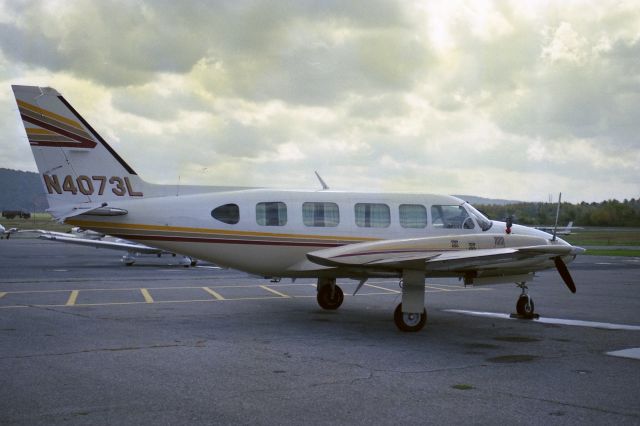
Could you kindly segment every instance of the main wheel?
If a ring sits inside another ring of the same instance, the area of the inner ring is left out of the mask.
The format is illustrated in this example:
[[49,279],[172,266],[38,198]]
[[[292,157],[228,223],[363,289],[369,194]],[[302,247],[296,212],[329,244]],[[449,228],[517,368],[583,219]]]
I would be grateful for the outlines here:
[[132,266],[135,262],[135,257],[129,254],[122,256],[121,261],[127,266]]
[[413,332],[420,331],[424,327],[426,323],[427,317],[426,309],[424,308],[422,313],[402,313],[402,305],[400,302],[397,306],[394,312],[394,321],[396,325],[401,331],[409,332]]
[[318,291],[317,296],[317,301],[320,306],[324,309],[329,310],[335,310],[339,308],[343,302],[344,298],[344,294],[341,288],[336,285],[333,286],[327,285],[321,287]]
[[518,300],[516,306],[516,310],[518,315],[527,316],[532,316],[534,313],[534,303],[532,298],[528,296],[521,296]]

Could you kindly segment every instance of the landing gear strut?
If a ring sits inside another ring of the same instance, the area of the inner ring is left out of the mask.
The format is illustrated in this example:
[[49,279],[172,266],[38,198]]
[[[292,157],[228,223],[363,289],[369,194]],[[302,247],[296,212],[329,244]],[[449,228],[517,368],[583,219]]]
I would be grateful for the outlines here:
[[343,302],[344,298],[344,294],[342,290],[335,282],[335,278],[321,278],[318,280],[317,297],[317,302],[323,309],[330,310],[335,310],[339,308]]
[[419,331],[425,326],[427,318],[426,310],[424,306],[425,285],[424,270],[416,269],[415,270],[407,269],[402,271],[402,278],[401,282],[402,294],[402,301],[396,308],[394,312],[394,322],[398,329],[405,332],[414,332]]
[[533,318],[535,314],[534,311],[534,303],[532,298],[528,295],[527,290],[528,289],[525,282],[521,282],[516,285],[521,288],[522,292],[518,299],[516,306],[516,311],[518,315],[529,318]]

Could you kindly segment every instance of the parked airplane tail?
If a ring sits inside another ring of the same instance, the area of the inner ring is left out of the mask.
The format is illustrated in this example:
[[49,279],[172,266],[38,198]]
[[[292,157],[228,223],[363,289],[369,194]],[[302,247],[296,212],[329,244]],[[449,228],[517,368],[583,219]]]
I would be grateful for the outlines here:
[[227,186],[180,185],[161,185],[145,182],[54,88],[47,87],[12,85],[22,121],[39,171],[51,214],[60,221],[70,217],[85,213],[97,215],[117,215],[126,214],[125,210],[112,206],[121,201],[153,197],[173,196],[244,189],[239,187]]
[[51,212],[57,219],[62,219],[102,207],[102,214],[109,214],[109,209],[105,208],[110,201],[143,197],[145,184],[135,172],[55,89],[32,86],[19,86],[12,86],[22,121],[40,174]]

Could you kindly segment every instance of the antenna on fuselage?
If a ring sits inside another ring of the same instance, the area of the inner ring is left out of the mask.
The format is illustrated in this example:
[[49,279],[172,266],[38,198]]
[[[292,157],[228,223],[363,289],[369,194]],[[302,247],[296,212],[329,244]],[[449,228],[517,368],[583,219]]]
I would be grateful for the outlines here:
[[322,187],[322,190],[326,190],[330,189],[328,185],[326,183],[321,177],[317,171],[314,171],[314,172],[318,179]]
[[558,224],[559,216],[561,201],[561,197],[562,193],[560,191],[559,195],[557,208],[556,215],[555,223],[553,232],[553,236],[551,241],[555,241],[556,239],[557,230]]

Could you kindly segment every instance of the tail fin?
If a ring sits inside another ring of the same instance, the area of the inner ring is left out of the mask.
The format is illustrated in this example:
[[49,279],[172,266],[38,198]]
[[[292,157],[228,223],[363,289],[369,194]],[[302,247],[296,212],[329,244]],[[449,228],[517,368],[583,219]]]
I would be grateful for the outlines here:
[[103,208],[111,201],[143,197],[144,183],[135,172],[75,110],[55,89],[32,86],[17,86],[12,87],[29,142],[41,177],[49,206],[49,211],[59,220],[102,207],[102,214],[110,214]]
[[573,221],[570,221],[567,226],[566,229],[570,231],[573,226]]

